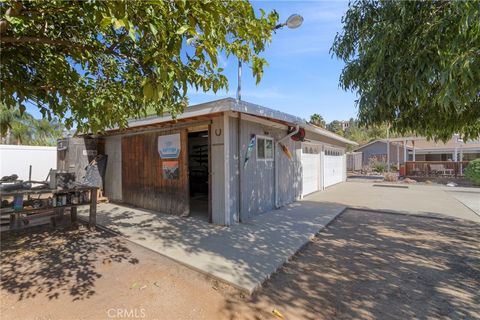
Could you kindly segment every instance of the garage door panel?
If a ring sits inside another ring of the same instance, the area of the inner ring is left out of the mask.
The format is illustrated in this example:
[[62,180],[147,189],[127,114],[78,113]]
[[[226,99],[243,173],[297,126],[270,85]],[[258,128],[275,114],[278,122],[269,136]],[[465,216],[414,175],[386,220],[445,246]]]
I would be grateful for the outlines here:
[[328,187],[343,181],[343,174],[345,170],[344,164],[343,153],[342,151],[334,150],[327,150],[324,159],[324,186]]
[[321,146],[313,144],[302,144],[302,196],[318,191],[320,188],[320,176],[321,172],[320,161],[320,154]]
[[306,195],[319,190],[320,161],[320,154],[303,154],[302,157],[303,179],[303,186],[302,190],[303,190],[302,194]]

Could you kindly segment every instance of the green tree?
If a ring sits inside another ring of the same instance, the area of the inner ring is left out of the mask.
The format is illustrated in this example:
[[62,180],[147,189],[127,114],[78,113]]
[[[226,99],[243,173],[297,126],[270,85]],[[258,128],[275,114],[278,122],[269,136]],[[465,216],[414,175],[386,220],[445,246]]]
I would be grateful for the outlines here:
[[270,38],[278,19],[276,11],[255,13],[253,7],[247,0],[237,1],[129,1],[125,0],[107,1],[100,0],[82,1],[11,1],[0,2],[0,51],[1,101],[10,109],[25,110],[24,102],[28,101],[36,105],[46,118],[56,116],[65,122],[67,129],[75,126],[81,131],[90,130],[94,132],[118,125],[125,127],[128,119],[144,116],[150,109],[159,114],[169,112],[174,116],[183,110],[187,104],[186,95],[189,88],[217,91],[228,86],[227,79],[217,61],[219,54],[233,55],[250,64],[258,84],[267,61],[260,56]]
[[327,128],[328,130],[337,134],[343,136],[344,134],[341,123],[337,120],[335,120],[331,122],[327,125]]
[[4,106],[0,106],[0,143],[6,144],[50,146],[55,146],[58,138],[62,137],[65,127],[56,119],[49,120],[45,119],[36,119],[26,111],[22,113],[17,109],[9,109]]
[[33,137],[31,143],[33,145],[56,145],[57,139],[62,138],[65,127],[56,119],[49,120],[45,119],[35,119],[32,124],[33,130]]
[[340,77],[340,85],[346,90],[355,90],[358,95],[359,119],[363,124],[372,125],[391,124],[393,130],[403,134],[409,131],[432,138],[446,140],[450,139],[454,133],[461,133],[465,139],[479,137],[480,129],[480,5],[479,0],[469,1],[392,1],[358,0],[350,3],[349,8],[342,20],[344,29],[335,38],[331,52],[346,63]]
[[310,116],[310,123],[316,126],[323,128],[325,128],[326,124],[326,123],[323,117],[319,114],[316,113]]

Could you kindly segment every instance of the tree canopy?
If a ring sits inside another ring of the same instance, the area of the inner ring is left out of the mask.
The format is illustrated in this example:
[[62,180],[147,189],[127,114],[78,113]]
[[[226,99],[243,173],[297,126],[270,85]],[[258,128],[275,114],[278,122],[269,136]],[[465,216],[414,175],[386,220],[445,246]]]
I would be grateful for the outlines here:
[[57,117],[64,121],[67,128],[75,126],[80,130],[100,131],[109,127],[126,125],[128,119],[142,116],[153,109],[158,115],[168,111],[174,116],[185,108],[187,90],[191,88],[216,91],[228,87],[228,81],[218,63],[218,54],[233,55],[251,64],[253,75],[260,81],[266,61],[260,55],[269,41],[274,27],[279,19],[276,11],[255,13],[249,1],[102,1],[54,1],[8,1],[0,3],[0,53],[1,101],[10,109],[25,110],[25,103],[29,102],[37,106],[45,117]]
[[323,117],[319,114],[316,113],[310,116],[310,123],[316,126],[323,128],[325,128],[326,124],[326,123]]
[[45,119],[35,119],[32,115],[27,112],[22,113],[17,109],[8,109],[4,106],[0,104],[0,144],[16,144],[46,146],[55,146],[57,143],[57,139],[62,137],[65,127],[56,119],[49,120]]
[[333,120],[333,121],[329,123],[326,127],[328,130],[342,136],[344,135],[341,122],[338,120]]
[[343,29],[335,38],[331,52],[346,63],[340,77],[340,85],[346,90],[356,91],[358,95],[359,120],[366,125],[380,125],[388,122],[393,130],[403,134],[410,131],[430,138],[446,140],[450,139],[454,133],[460,133],[465,139],[478,137],[480,132],[480,1],[391,1],[359,0],[350,3],[348,10],[342,19]]

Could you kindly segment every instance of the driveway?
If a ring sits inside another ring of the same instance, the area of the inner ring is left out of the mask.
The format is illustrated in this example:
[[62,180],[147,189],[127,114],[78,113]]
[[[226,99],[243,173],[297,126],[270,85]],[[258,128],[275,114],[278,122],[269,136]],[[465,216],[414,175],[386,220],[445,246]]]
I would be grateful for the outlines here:
[[324,191],[313,194],[305,198],[307,201],[338,204],[354,208],[398,212],[407,214],[411,214],[454,218],[480,222],[480,213],[474,212],[480,208],[480,189],[476,188],[450,188],[441,186],[429,185],[423,185],[389,184],[365,182],[345,182],[329,188]]

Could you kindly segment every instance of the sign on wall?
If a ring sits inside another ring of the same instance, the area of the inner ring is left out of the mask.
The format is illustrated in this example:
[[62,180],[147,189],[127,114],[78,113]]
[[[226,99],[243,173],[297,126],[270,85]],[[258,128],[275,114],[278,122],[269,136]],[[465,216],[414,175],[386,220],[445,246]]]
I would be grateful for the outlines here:
[[158,151],[162,159],[177,159],[179,156],[181,148],[180,139],[180,134],[178,133],[176,134],[160,136],[158,138]]
[[165,161],[162,161],[162,164],[163,178],[167,180],[178,180],[179,178],[179,170],[178,161],[174,160],[169,160]]

